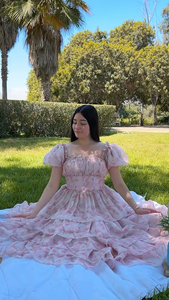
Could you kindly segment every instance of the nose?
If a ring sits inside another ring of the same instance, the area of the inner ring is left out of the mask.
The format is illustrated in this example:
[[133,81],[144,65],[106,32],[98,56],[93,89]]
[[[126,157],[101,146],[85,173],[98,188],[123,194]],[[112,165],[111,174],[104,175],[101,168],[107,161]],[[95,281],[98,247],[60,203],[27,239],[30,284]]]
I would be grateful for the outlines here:
[[76,127],[77,129],[81,127],[81,124],[80,123],[76,123],[75,125],[75,129]]

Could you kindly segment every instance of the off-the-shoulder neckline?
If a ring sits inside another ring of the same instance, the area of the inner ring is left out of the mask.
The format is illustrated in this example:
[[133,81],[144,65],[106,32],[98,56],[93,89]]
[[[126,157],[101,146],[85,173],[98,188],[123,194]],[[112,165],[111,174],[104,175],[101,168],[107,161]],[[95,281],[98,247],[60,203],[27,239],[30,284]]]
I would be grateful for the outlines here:
[[89,157],[94,156],[98,158],[104,159],[105,153],[109,145],[110,144],[106,141],[103,146],[103,147],[100,152],[100,155],[94,154],[96,153],[91,153],[87,155],[80,154],[76,155],[71,154],[73,155],[71,155],[68,153],[67,144],[65,143],[62,144],[64,148],[65,156],[66,160],[68,158],[72,158],[85,157]]

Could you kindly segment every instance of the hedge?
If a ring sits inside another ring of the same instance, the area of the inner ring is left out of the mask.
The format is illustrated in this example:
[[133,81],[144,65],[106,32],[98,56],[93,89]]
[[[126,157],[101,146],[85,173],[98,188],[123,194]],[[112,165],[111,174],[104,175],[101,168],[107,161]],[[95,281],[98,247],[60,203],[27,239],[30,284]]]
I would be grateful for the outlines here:
[[[34,102],[14,100],[0,100],[0,137],[17,137],[22,135],[27,137],[34,136],[40,137],[51,136],[59,136],[70,137],[70,120],[72,115],[74,111],[80,104],[69,104],[53,102]],[[100,134],[103,134],[104,128],[112,126],[114,121],[114,117],[115,107],[108,105],[94,105],[98,111],[100,128]]]

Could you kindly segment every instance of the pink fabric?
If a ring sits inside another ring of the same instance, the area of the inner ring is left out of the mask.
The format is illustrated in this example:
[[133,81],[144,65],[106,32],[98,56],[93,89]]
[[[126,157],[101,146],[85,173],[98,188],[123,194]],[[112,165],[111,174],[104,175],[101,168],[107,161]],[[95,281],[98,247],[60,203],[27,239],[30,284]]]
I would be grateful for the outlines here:
[[[29,205],[26,201],[21,204],[16,205],[6,216],[9,218],[0,223],[0,256],[7,255],[19,258],[25,257],[32,258],[41,263],[58,265],[63,264],[79,264],[89,269],[99,264],[101,260],[105,261],[112,269],[115,265],[115,261],[119,261],[128,266],[139,264],[151,264],[157,266],[161,263],[166,252],[166,246],[168,238],[159,225],[161,213],[140,216],[135,214],[131,208],[122,200],[118,193],[104,184],[104,178],[111,166],[125,166],[128,162],[128,158],[124,151],[117,145],[106,143],[100,155],[96,155],[92,154],[88,156],[68,156],[67,147],[65,144],[57,145],[49,152],[44,156],[44,164],[49,164],[53,166],[58,166],[63,168],[63,174],[66,178],[66,184],[59,189],[50,201],[40,212],[35,219],[12,218],[12,216],[20,212],[28,212],[35,206],[35,202]],[[148,207],[154,208],[154,202],[150,200],[142,204]],[[161,205],[159,211],[167,214],[167,208]]]

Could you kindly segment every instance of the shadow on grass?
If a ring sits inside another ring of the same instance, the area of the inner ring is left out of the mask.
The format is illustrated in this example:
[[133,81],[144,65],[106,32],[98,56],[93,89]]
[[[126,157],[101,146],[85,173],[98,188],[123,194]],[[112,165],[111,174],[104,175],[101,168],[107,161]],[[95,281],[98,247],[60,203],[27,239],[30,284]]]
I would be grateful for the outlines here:
[[117,130],[105,129],[103,132],[102,136],[107,136],[119,134],[123,133],[124,135],[124,132],[118,131]]
[[[70,138],[60,137],[31,137],[25,138],[27,137],[19,137],[15,138],[0,138],[0,149],[1,151],[5,151],[7,149],[11,149],[24,150],[25,148],[30,149],[37,147],[43,147],[45,148],[50,147],[52,148],[55,144],[60,143],[68,143],[70,140]],[[123,132],[114,131],[110,130],[105,130],[105,131],[102,136],[108,136],[118,134],[123,134]]]
[[[8,208],[12,207],[16,204],[24,201],[33,202],[37,202],[45,187],[50,177],[51,170],[50,166],[44,166],[37,168],[29,168],[13,166],[8,168],[2,167],[0,169],[0,209]],[[121,169],[122,176],[127,185],[129,189],[143,196],[147,193],[146,200],[151,199],[166,205],[168,202],[168,183],[169,173],[164,172],[162,167],[146,166],[135,165],[131,165]],[[105,183],[110,187],[114,187],[108,174],[105,179]],[[61,180],[60,186],[65,183],[65,179],[63,176]]]
[[21,137],[19,138],[12,138],[0,139],[0,149],[2,150],[11,149],[13,148],[19,150],[24,150],[24,148],[31,149],[35,147],[53,147],[55,144],[60,143],[67,143],[69,140],[69,138],[48,137],[31,137],[29,138]]
[[[0,209],[10,208],[14,206],[14,205],[18,203],[22,203],[23,201],[27,201],[28,203],[33,202],[37,202],[39,199],[45,187],[49,180],[51,172],[51,166],[44,166],[36,168],[28,168],[13,166],[8,168],[2,167],[4,168],[0,167]],[[61,179],[60,186],[65,183],[65,179],[63,176]]]

